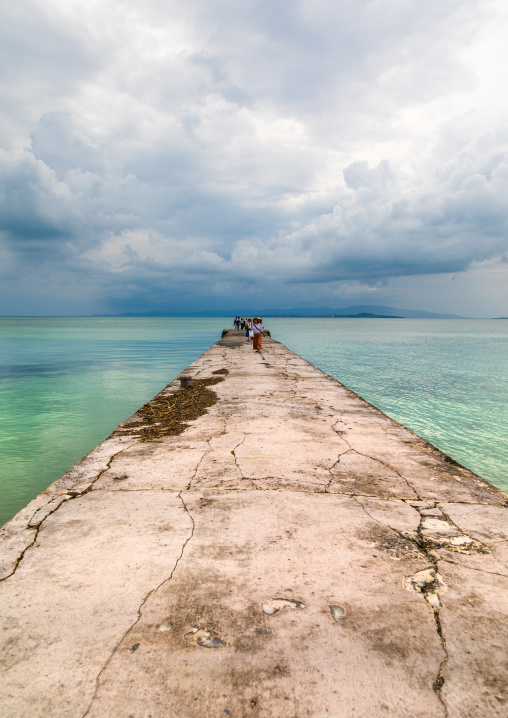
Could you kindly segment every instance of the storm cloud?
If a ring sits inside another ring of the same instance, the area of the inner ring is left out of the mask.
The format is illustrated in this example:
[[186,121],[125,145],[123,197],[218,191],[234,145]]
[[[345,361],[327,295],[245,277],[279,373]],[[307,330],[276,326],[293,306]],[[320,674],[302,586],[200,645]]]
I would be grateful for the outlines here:
[[423,4],[382,1],[378,3],[319,0],[272,4],[226,0],[175,2],[95,2],[24,0],[4,7],[0,35],[1,90],[0,169],[0,310],[4,313],[69,313],[226,308],[238,301],[290,306],[319,302],[396,304],[476,315],[506,312],[508,230],[508,134],[502,76],[508,15],[500,3],[451,0]]

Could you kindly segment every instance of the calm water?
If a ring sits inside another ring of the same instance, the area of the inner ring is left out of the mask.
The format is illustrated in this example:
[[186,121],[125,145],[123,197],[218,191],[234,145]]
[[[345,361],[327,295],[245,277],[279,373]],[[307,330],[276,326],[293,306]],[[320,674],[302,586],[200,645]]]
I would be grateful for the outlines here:
[[[220,337],[221,329],[231,324],[231,319],[120,318],[0,318],[0,524],[8,519],[106,436]],[[412,320],[294,319],[269,319],[265,323],[276,338],[459,461],[502,488],[508,489],[508,321],[484,320]]]
[[115,318],[0,318],[0,525],[9,518],[115,429],[119,423],[131,415],[146,401],[157,393],[220,337],[224,319],[205,320],[154,318],[141,319]]

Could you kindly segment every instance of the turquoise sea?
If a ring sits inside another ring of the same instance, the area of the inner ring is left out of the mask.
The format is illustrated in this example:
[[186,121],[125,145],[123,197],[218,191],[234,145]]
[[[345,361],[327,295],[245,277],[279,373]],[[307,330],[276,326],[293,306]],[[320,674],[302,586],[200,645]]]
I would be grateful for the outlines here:
[[[232,318],[32,318],[0,317],[0,525],[11,517],[160,390],[213,343],[225,326],[231,326]],[[275,318],[264,321],[274,337],[446,452],[451,457],[507,491],[508,487],[508,320],[323,319]]]

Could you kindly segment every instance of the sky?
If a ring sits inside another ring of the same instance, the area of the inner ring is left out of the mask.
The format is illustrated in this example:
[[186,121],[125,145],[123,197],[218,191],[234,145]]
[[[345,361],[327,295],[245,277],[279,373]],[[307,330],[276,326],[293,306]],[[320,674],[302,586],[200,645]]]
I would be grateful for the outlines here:
[[506,89],[508,6],[504,0],[290,0],[279,2],[245,0],[15,0],[0,7],[0,315],[60,315],[159,311],[180,312],[240,307],[341,307],[357,304],[386,305],[477,317],[508,316],[508,93]]

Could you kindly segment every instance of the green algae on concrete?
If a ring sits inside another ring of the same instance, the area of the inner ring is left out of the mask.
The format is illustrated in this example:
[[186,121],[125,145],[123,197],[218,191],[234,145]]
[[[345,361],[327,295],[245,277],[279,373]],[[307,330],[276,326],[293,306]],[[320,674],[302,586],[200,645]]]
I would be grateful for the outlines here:
[[506,651],[508,618],[508,512],[506,495],[459,465],[268,336],[259,356],[241,333],[230,331],[184,372],[193,376],[192,386],[213,392],[192,415],[176,412],[174,397],[192,396],[175,381],[148,405],[158,410],[140,411],[5,526],[0,534],[2,637],[0,693],[3,716],[188,717],[402,716],[505,717],[508,707]]

